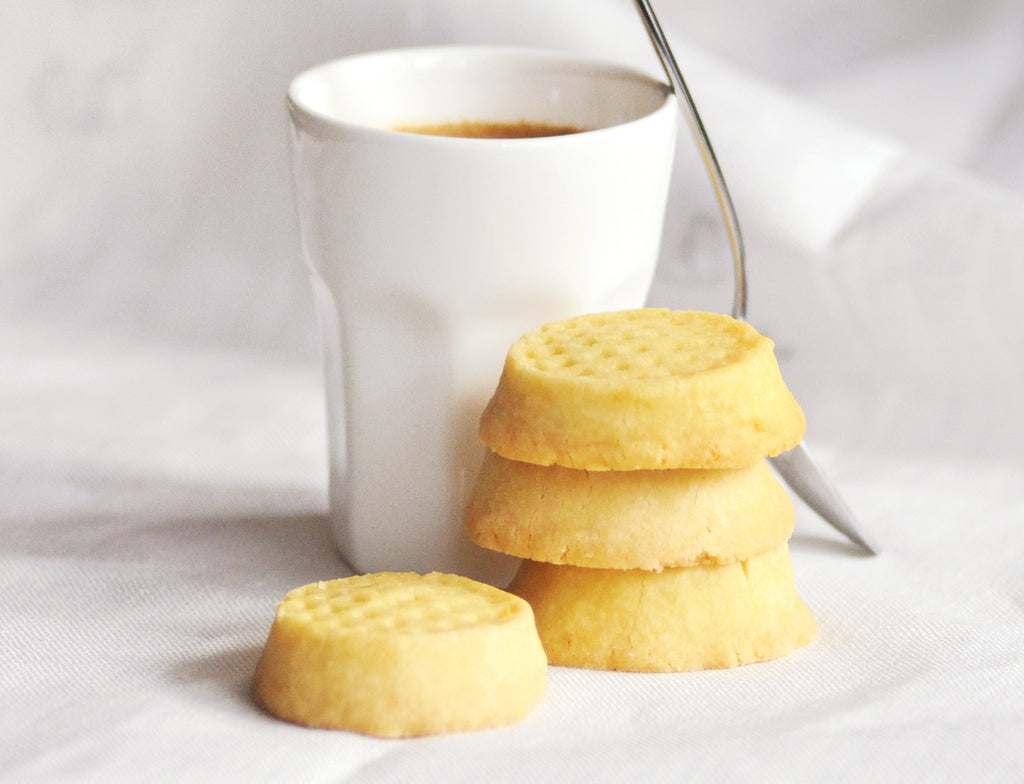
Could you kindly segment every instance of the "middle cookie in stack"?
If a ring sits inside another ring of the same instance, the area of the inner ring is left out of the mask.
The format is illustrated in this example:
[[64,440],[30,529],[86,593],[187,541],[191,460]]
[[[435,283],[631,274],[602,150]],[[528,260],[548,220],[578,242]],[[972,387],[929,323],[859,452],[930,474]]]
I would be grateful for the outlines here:
[[585,316],[549,324],[523,337],[510,350],[499,385],[481,420],[481,438],[490,449],[465,514],[466,530],[476,544],[526,559],[509,589],[530,601],[550,663],[594,668],[657,671],[725,667],[777,657],[812,639],[816,623],[795,591],[787,544],[794,525],[794,507],[764,460],[796,445],[804,435],[804,416],[782,379],[771,342],[744,323],[713,313],[643,309]]

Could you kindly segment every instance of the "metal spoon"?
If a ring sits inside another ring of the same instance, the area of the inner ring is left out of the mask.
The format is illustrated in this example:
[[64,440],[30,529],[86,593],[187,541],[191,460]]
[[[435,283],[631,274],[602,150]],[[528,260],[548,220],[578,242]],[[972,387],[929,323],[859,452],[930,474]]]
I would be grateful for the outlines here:
[[[694,136],[711,180],[726,225],[734,261],[734,295],[732,317],[745,321],[747,314],[747,292],[744,245],[736,213],[720,167],[694,102],[651,4],[646,0],[635,0],[635,4],[644,22],[652,42]],[[871,556],[880,550],[859,532],[851,509],[811,455],[802,441],[795,448],[771,459],[774,467],[795,493],[824,520]]]

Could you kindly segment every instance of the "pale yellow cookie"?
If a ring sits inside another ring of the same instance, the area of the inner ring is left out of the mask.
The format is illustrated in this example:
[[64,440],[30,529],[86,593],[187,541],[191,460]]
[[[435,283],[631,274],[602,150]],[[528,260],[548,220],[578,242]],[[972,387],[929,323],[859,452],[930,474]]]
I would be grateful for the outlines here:
[[490,728],[513,723],[525,717],[540,700],[545,688],[547,665],[528,603],[496,588],[456,575],[387,572],[316,583],[291,591],[279,605],[255,675],[255,700],[276,716],[306,726],[348,730],[381,737],[406,737]]
[[522,337],[509,350],[500,380],[480,422],[480,437],[491,450],[511,460],[589,470],[615,470],[739,467],[798,445],[805,431],[805,417],[783,380],[774,353],[774,343],[743,322],[720,314],[652,308],[588,315],[550,323]]
[[816,621],[795,590],[789,550],[786,545],[736,564],[668,569],[661,571],[591,569],[524,561],[509,589],[532,604],[541,638],[551,664],[596,669],[662,672],[723,668],[774,659],[810,642],[816,634]]
[[794,528],[795,514],[792,502],[764,459],[737,469],[678,469],[627,471],[587,471],[512,461],[488,452],[464,515],[465,530],[473,542],[490,549],[531,560],[596,568],[657,570],[665,567],[735,562],[777,547],[788,540]]

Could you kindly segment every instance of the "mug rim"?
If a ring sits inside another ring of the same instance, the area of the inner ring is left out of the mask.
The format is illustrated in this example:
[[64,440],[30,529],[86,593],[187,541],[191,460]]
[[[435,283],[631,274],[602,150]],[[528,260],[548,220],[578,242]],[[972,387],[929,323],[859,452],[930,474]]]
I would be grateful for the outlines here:
[[[558,144],[619,130],[650,121],[668,111],[675,114],[674,93],[671,87],[648,72],[621,62],[549,48],[484,44],[442,44],[438,45],[400,47],[362,51],[325,61],[303,70],[290,81],[286,95],[286,105],[294,128],[324,136],[335,136],[356,134],[402,136],[410,143],[461,145],[517,145]],[[381,59],[400,58],[404,62],[418,57],[425,60],[444,58],[527,58],[542,64],[548,63],[602,78],[619,79],[636,82],[660,96],[654,108],[628,119],[592,128],[584,128],[572,134],[505,138],[487,138],[417,134],[340,118],[313,106],[303,95],[312,83],[324,79],[327,74],[346,65]]]

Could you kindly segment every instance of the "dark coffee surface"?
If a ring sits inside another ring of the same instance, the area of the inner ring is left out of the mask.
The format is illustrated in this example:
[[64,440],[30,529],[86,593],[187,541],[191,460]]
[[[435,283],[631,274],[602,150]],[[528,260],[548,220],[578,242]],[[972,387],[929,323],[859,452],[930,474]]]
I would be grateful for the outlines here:
[[572,126],[521,121],[506,123],[479,121],[466,121],[453,123],[396,126],[394,130],[411,133],[430,135],[473,138],[492,138],[496,139],[527,138],[566,135],[580,132],[582,129]]

